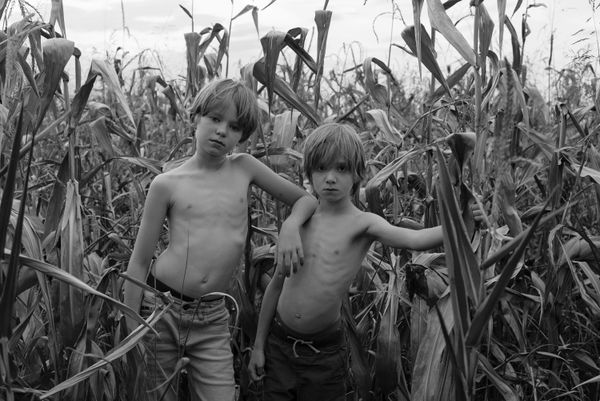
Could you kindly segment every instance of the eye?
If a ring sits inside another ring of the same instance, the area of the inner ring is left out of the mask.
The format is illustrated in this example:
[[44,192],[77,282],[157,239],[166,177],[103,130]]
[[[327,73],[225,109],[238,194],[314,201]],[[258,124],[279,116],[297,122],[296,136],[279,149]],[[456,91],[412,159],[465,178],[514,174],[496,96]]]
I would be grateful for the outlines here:
[[317,167],[317,171],[322,172],[326,170],[324,169],[326,169],[324,165],[318,165]]
[[347,171],[347,167],[344,165],[339,165],[337,168],[337,169],[339,172],[343,172]]

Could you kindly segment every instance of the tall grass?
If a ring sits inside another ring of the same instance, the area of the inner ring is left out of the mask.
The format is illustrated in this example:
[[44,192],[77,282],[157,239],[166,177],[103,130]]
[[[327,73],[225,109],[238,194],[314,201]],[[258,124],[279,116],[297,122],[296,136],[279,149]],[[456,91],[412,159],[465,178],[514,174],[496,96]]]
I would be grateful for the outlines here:
[[[472,2],[474,26],[471,41],[456,29],[445,8],[467,6],[467,2],[414,1],[414,26],[407,27],[389,44],[416,56],[432,85],[412,94],[385,61],[370,56],[334,71],[324,71],[328,32],[335,10],[316,10],[317,47],[312,55],[306,44],[309,27],[267,33],[260,39],[265,57],[241,68],[240,77],[256,91],[264,113],[261,130],[238,151],[250,152],[301,186],[305,181],[300,166],[302,140],[322,121],[345,121],[358,127],[368,155],[369,175],[356,201],[363,208],[382,215],[393,223],[414,228],[443,224],[444,249],[420,254],[373,245],[343,307],[352,355],[349,399],[400,400],[598,400],[600,375],[597,358],[600,305],[598,206],[600,199],[600,164],[595,90],[576,78],[588,68],[575,59],[573,71],[556,79],[557,98],[545,99],[527,78],[520,32],[513,25],[525,8],[522,3],[510,17],[504,1],[498,1],[499,14],[491,17],[484,2]],[[169,82],[156,69],[131,67],[130,60],[93,60],[83,80],[77,44],[63,37],[66,31],[61,1],[54,1],[49,23],[28,16],[0,32],[0,186],[2,193],[0,211],[0,399],[79,399],[127,400],[143,398],[143,368],[137,343],[161,316],[159,311],[145,321],[120,301],[125,268],[136,234],[147,186],[155,175],[177,164],[191,153],[193,126],[186,109],[205,82],[230,73],[228,53],[231,20],[185,34],[187,70],[185,83]],[[273,263],[272,246],[286,209],[254,188],[249,212],[252,236],[248,238],[245,261],[232,290],[239,303],[239,325],[233,332],[241,399],[259,399],[260,389],[250,382],[244,367],[256,326],[257,309]],[[463,66],[445,75],[436,58],[436,35],[442,35],[463,59]],[[512,54],[504,56],[491,46],[494,33],[511,40]],[[490,216],[486,225],[476,225],[468,211],[475,202]],[[71,60],[76,64],[74,95],[64,68]],[[28,8],[25,2],[6,1],[0,4],[0,18],[12,7]],[[230,19],[259,16],[257,7],[244,7]],[[125,332],[124,314],[142,323],[134,333]],[[429,13],[430,29],[420,22],[422,8]]]

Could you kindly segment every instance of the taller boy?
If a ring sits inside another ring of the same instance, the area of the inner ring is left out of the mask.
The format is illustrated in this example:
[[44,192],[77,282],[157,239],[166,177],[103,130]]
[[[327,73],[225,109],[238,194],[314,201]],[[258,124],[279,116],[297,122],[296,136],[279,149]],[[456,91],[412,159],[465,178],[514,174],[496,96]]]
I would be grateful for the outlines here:
[[[159,335],[146,337],[145,342],[150,355],[155,354],[155,360],[149,361],[148,372],[152,387],[151,398],[160,398],[165,387],[157,388],[172,376],[177,362],[183,357],[189,358],[187,369],[192,400],[232,401],[235,393],[233,363],[228,326],[228,313],[223,298],[209,294],[227,291],[234,271],[241,258],[247,232],[248,186],[254,183],[279,200],[293,206],[291,214],[282,225],[278,247],[278,264],[287,265],[301,262],[303,257],[299,228],[313,213],[317,204],[316,200],[299,187],[287,181],[249,154],[230,154],[235,145],[246,140],[255,130],[259,123],[259,112],[254,94],[241,83],[227,79],[213,82],[206,86],[195,99],[192,110],[196,115],[196,153],[181,166],[157,176],[150,185],[137,238],[127,271],[130,276],[149,283],[161,291],[168,291],[175,299],[174,305],[155,327]],[[160,298],[128,281],[125,286],[125,303],[146,315],[161,302]],[[150,266],[165,217],[168,221],[169,241],[167,249]],[[172,380],[164,400],[176,400],[176,380]],[[128,324],[131,329],[134,323],[130,320]]]

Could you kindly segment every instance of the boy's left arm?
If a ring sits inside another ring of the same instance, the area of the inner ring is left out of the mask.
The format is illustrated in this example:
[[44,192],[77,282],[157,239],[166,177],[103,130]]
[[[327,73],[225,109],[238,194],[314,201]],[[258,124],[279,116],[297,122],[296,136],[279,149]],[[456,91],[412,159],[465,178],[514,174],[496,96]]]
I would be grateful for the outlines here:
[[245,170],[251,174],[251,182],[257,185],[278,200],[292,206],[292,211],[282,225],[279,236],[276,259],[277,265],[282,267],[287,276],[296,271],[303,262],[304,255],[300,235],[300,227],[312,216],[318,205],[317,199],[295,184],[285,179],[249,154],[243,154],[242,159]]

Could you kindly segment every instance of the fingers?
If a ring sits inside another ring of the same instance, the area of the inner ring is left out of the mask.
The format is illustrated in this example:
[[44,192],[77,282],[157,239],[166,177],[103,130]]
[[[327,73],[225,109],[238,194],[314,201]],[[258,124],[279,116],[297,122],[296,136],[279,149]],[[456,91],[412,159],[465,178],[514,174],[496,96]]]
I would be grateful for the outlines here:
[[252,381],[261,381],[264,376],[264,367],[251,362],[248,368],[249,368],[250,378],[251,376]]

